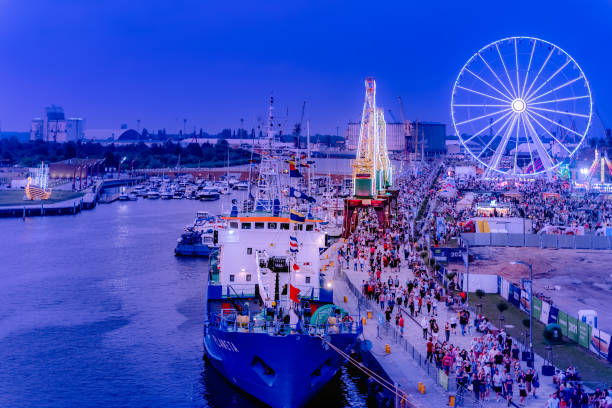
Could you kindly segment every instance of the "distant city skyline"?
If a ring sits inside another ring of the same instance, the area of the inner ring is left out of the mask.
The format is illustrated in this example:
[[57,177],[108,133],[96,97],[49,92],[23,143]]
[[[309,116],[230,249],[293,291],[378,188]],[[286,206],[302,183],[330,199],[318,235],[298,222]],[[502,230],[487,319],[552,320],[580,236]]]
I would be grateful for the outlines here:
[[[557,44],[577,60],[590,82],[595,105],[607,127],[612,127],[612,83],[609,79],[611,33],[608,26],[612,18],[612,0],[581,4],[569,0],[533,2],[518,0],[511,4],[482,1],[435,3],[386,3],[356,2],[332,4],[320,0],[300,5],[282,2],[235,2],[219,4],[196,1],[125,1],[85,2],[76,0],[3,2],[0,17],[0,46],[2,89],[0,116],[3,131],[29,131],[32,118],[43,116],[45,107],[55,104],[64,108],[67,116],[86,118],[88,128],[119,128],[121,124],[152,131],[163,128],[172,134],[185,126],[190,133],[194,128],[217,134],[224,128],[239,128],[243,118],[245,130],[257,127],[257,118],[266,119],[269,95],[275,96],[276,117],[285,122],[285,132],[290,132],[300,115],[302,104],[306,101],[305,119],[310,119],[312,133],[344,135],[348,122],[359,120],[364,94],[363,82],[366,76],[376,77],[378,104],[401,118],[397,95],[403,98],[407,119],[450,123],[449,105],[452,87],[459,70],[472,54],[489,42],[511,35],[537,36]],[[600,133],[599,119],[594,117],[593,128]]]

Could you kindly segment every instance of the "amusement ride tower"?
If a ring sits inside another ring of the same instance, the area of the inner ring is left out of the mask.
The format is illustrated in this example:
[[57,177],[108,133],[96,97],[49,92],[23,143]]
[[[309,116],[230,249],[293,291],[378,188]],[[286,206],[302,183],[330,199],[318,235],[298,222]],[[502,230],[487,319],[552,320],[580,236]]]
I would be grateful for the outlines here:
[[391,190],[392,182],[392,168],[387,149],[386,138],[386,123],[384,117],[384,110],[376,106],[376,84],[373,77],[368,77],[365,81],[366,93],[363,108],[359,139],[356,157],[352,163],[353,173],[353,197],[345,199],[345,214],[343,228],[343,234],[346,238],[355,228],[358,220],[358,214],[360,210],[369,207],[374,208],[379,218],[379,225],[383,227],[388,225],[392,208],[396,208],[397,196],[397,191]]

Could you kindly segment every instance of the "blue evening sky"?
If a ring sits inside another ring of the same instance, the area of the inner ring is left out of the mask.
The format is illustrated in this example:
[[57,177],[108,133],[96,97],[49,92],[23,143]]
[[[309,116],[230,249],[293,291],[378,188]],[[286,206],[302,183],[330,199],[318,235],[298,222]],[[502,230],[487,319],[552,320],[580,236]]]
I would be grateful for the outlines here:
[[280,117],[289,109],[288,129],[297,120],[302,101],[307,101],[306,112],[313,132],[344,133],[347,121],[358,119],[363,99],[363,79],[371,74],[377,78],[378,101],[400,118],[397,96],[402,95],[408,118],[450,123],[449,105],[452,86],[459,69],[476,50],[494,40],[513,35],[537,36],[561,46],[581,65],[591,84],[594,100],[608,127],[612,127],[612,0],[498,1],[327,1],[83,0],[0,0],[0,75],[1,79],[0,118],[3,130],[29,130],[31,117],[42,115],[44,107],[54,103],[65,108],[67,115],[85,117],[88,129],[117,127],[124,122],[135,128],[137,118],[148,130],[164,127],[173,132],[187,117],[189,129],[200,127],[209,132],[238,127],[243,117],[247,128],[254,127],[258,116],[265,116],[269,93],[274,92]]

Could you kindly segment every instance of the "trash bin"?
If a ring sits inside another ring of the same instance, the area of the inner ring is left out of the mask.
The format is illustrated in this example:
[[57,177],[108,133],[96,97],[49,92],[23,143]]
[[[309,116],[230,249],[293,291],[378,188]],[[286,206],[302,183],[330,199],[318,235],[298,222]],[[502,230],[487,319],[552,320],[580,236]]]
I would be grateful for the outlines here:
[[451,407],[455,407],[455,400],[456,398],[455,393],[449,393],[448,396],[448,406]]

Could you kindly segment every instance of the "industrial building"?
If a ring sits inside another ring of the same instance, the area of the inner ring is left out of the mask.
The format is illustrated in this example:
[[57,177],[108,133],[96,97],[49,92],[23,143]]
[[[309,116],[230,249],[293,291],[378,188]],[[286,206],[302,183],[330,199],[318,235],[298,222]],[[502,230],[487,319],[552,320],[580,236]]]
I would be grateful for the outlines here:
[[84,135],[84,120],[81,118],[72,118],[66,119],[64,111],[62,107],[51,105],[45,109],[45,114],[43,118],[34,118],[31,123],[30,140],[40,140],[48,142],[64,142],[81,140]]
[[[392,152],[403,151],[406,145],[405,139],[404,124],[402,123],[386,123],[386,134],[387,150]],[[360,133],[361,123],[349,123],[346,134],[346,148],[349,150],[357,150]]]
[[[429,156],[433,155],[444,154],[446,150],[446,125],[442,123],[430,122],[411,122],[410,130],[410,134],[406,137],[403,123],[386,123],[386,139],[388,152],[401,152],[405,151],[414,152],[414,135],[418,132],[419,153],[423,150],[424,155]],[[346,148],[349,150],[356,150],[359,139],[361,123],[349,123],[346,132]],[[420,145],[425,141],[424,146]]]

